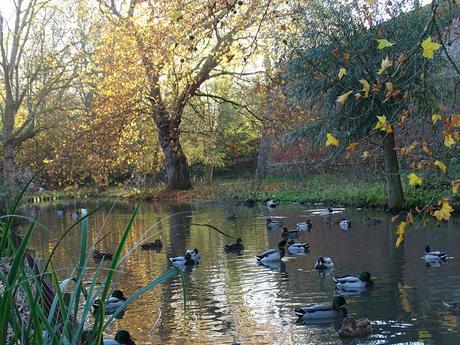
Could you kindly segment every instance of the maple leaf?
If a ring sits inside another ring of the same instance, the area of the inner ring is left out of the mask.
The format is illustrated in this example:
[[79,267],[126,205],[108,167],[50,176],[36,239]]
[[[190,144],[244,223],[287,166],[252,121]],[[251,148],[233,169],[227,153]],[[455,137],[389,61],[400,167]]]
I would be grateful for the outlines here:
[[457,181],[452,181],[451,186],[452,184],[453,193],[457,193],[458,191],[459,189],[460,191],[460,180],[455,180]]
[[339,145],[339,141],[330,133],[327,133],[326,138],[327,138],[326,142],[326,146],[337,146]]
[[438,160],[435,160],[434,165],[438,167],[443,173],[445,173],[447,168],[445,164],[442,162]]
[[402,242],[403,241],[406,230],[407,222],[401,221],[399,225],[397,226],[396,233],[398,236],[396,242],[396,247],[399,247]]
[[456,143],[456,141],[454,137],[451,133],[446,131],[445,133],[444,131],[444,145],[449,148]]
[[441,115],[437,114],[433,114],[431,118],[432,119],[432,123],[435,124],[437,121],[442,119]]
[[381,65],[381,67],[377,73],[378,74],[380,75],[384,73],[384,72],[388,67],[392,66],[392,60],[387,56],[386,58],[382,60]]
[[347,92],[346,92],[340,96],[338,97],[336,101],[341,104],[343,105],[346,101],[349,96],[352,92],[353,91],[349,91]]
[[360,142],[351,142],[349,143],[348,143],[347,147],[347,151],[346,158],[349,158],[353,152],[354,152],[356,148],[359,143]]
[[366,79],[362,79],[358,81],[360,82],[359,83],[363,85],[363,90],[361,90],[365,92],[364,98],[367,98],[369,94],[370,88],[370,86]]
[[457,115],[452,115],[451,122],[450,120],[450,125],[453,127],[460,127],[460,114],[455,114]]
[[345,68],[340,68],[338,75],[338,79],[341,80],[343,77],[344,76],[348,73],[347,72]]
[[447,199],[443,199],[438,202],[438,205],[442,205],[440,209],[435,211],[434,210],[433,216],[439,221],[446,220],[447,222],[450,218],[453,211],[453,209],[449,204]]
[[423,49],[423,57],[431,59],[432,57],[433,59],[434,52],[438,50],[441,46],[442,45],[435,42],[432,42],[431,37],[428,37],[423,41],[421,45]]
[[387,121],[387,119],[385,115],[381,115],[383,116],[377,116],[378,121],[375,127],[375,129],[382,130],[380,131],[385,131],[386,133],[390,133],[393,131],[391,126]]
[[408,175],[409,185],[415,186],[418,185],[422,185],[423,181],[421,178],[414,173],[412,173]]
[[395,44],[385,39],[377,39],[378,44],[377,49],[383,49],[387,47],[390,47],[394,45]]

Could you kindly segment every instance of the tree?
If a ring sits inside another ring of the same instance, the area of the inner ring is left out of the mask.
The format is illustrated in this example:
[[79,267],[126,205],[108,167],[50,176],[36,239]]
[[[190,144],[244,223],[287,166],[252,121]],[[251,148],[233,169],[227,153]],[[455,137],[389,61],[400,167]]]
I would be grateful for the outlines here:
[[[3,153],[3,175],[6,186],[10,191],[14,190],[16,185],[15,174],[15,158],[18,150],[25,141],[33,137],[48,126],[46,121],[41,121],[54,112],[63,109],[63,100],[78,71],[73,61],[78,52],[72,48],[76,46],[66,37],[66,33],[62,26],[62,12],[49,0],[11,0],[13,11],[12,21],[10,22],[0,14],[0,106],[2,130],[0,137]],[[70,107],[75,105],[71,103],[66,104]]]
[[[206,82],[213,78],[234,73],[235,61],[244,66],[249,63],[249,58],[257,46],[258,26],[268,16],[271,2],[267,0],[247,2],[241,0],[200,2],[160,1],[153,4],[148,1],[141,2],[133,0],[126,6],[116,4],[115,0],[98,0],[112,16],[112,27],[121,27],[125,30],[118,40],[134,39],[137,47],[132,53],[138,57],[142,63],[146,77],[147,97],[150,104],[150,113],[156,125],[159,142],[163,152],[167,178],[167,186],[171,189],[190,189],[191,185],[187,161],[180,139],[181,127],[184,110]],[[237,71],[240,76],[244,68],[239,67]]]
[[[297,9],[299,32],[290,44],[290,59],[283,65],[290,88],[290,95],[295,98],[309,101],[310,107],[319,106],[324,115],[322,119],[306,126],[307,130],[315,129],[322,141],[328,135],[327,144],[336,145],[340,144],[333,134],[349,144],[349,151],[353,150],[359,141],[364,141],[377,135],[381,137],[381,146],[384,159],[384,168],[389,210],[402,208],[404,200],[395,140],[395,130],[400,120],[410,114],[416,117],[425,117],[438,107],[435,84],[426,83],[431,73],[440,66],[440,58],[428,59],[424,49],[420,46],[422,42],[431,42],[431,36],[434,32],[431,7],[409,9],[412,2],[404,0],[389,2],[353,2],[345,3],[328,0],[324,1],[313,1]],[[445,27],[448,23],[447,17],[435,11],[440,27]],[[444,12],[448,6],[436,8]]]

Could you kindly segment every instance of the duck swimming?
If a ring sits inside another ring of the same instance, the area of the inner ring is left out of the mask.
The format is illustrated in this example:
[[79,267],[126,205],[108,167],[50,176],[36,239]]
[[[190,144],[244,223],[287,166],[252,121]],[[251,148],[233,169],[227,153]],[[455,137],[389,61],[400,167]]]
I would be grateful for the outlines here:
[[200,256],[199,252],[197,248],[193,248],[195,249],[190,249],[185,252],[188,253],[191,255],[192,260],[196,263],[200,261]]
[[111,260],[113,256],[113,254],[109,252],[102,252],[96,249],[95,248],[93,256],[95,258],[93,259],[102,260]]
[[299,320],[331,319],[345,317],[347,314],[347,310],[345,307],[346,301],[343,296],[338,296],[333,299],[332,303],[314,304],[298,308],[295,309],[295,313],[299,318]]
[[157,239],[153,242],[149,243],[145,243],[141,245],[141,248],[144,250],[157,249],[161,249],[163,245],[161,239]]
[[121,330],[116,333],[116,334],[114,339],[103,339],[103,345],[135,345],[135,342],[133,341],[129,332],[125,330]]
[[325,216],[332,215],[334,211],[333,210],[333,209],[329,207],[326,209],[321,211],[320,214],[321,216]]
[[361,338],[370,335],[372,332],[371,322],[366,318],[359,319],[355,321],[352,317],[347,317],[342,321],[342,325],[337,334],[341,337],[357,337]]
[[297,230],[302,231],[307,231],[311,230],[312,226],[312,224],[310,220],[306,220],[308,221],[298,223],[296,224]]
[[343,218],[340,218],[338,222],[339,225],[341,229],[345,230],[349,230],[347,229],[351,228],[351,220]]
[[277,207],[280,203],[278,200],[270,199],[266,201],[265,204],[268,208],[272,209]]
[[191,266],[195,265],[196,262],[192,259],[192,255],[191,254],[187,252],[185,255],[186,256],[170,257],[169,259],[171,262],[173,266],[181,268],[185,266]]
[[243,246],[242,239],[240,238],[238,238],[234,244],[228,244],[224,246],[224,251],[228,252],[233,251],[240,251],[244,249],[244,244]]
[[334,265],[332,261],[329,257],[324,257],[320,256],[317,261],[315,265],[315,269],[318,270],[324,270],[331,269],[335,266]]
[[334,277],[332,278],[336,284],[338,289],[349,290],[361,290],[367,288],[373,287],[373,281],[369,272],[362,272],[359,277],[353,276],[348,275],[339,277]]
[[270,249],[264,252],[256,257],[258,262],[260,262],[265,263],[263,262],[277,261],[281,260],[285,255],[285,251],[286,241],[284,240],[278,243],[278,249]]
[[282,238],[285,239],[296,237],[299,237],[299,230],[288,230],[288,229],[284,227],[281,233]]
[[[126,300],[126,299],[121,290],[114,290],[112,294],[109,298],[105,300],[104,307],[105,314],[108,315],[113,314]],[[93,306],[95,312],[99,307],[100,299],[98,299],[94,301]]]
[[308,244],[310,243],[303,243],[295,242],[292,240],[287,243],[287,248],[289,253],[292,254],[304,253],[308,251],[310,245]]
[[445,306],[452,312],[458,314],[460,314],[460,303],[456,302],[446,303],[448,302],[442,302],[444,306]]
[[426,262],[434,262],[447,261],[447,256],[444,252],[436,251],[431,251],[430,247],[427,245],[425,248],[425,252],[424,257],[423,257]]
[[282,220],[267,218],[266,221],[266,228],[270,230],[273,229],[277,229],[283,226],[283,220]]

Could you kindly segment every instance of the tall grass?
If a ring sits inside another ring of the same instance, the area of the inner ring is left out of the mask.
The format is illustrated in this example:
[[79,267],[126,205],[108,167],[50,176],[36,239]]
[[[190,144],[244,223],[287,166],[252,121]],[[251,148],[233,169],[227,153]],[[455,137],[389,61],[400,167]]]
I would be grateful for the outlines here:
[[[131,230],[142,200],[137,205],[124,231],[109,268],[103,268],[102,261],[95,268],[89,264],[89,254],[93,249],[88,242],[88,219],[91,215],[82,210],[82,218],[65,232],[48,258],[44,258],[46,262],[44,272],[40,272],[30,267],[30,257],[27,249],[29,241],[37,227],[47,228],[36,219],[17,215],[16,211],[25,188],[6,216],[0,217],[0,230],[1,234],[0,249],[3,270],[0,270],[0,282],[2,286],[2,292],[0,296],[0,344],[30,344],[39,345],[43,344],[64,345],[83,344],[100,345],[103,333],[111,323],[128,305],[148,291],[179,273],[178,269],[172,268],[134,293],[109,317],[105,316],[104,303],[100,302],[99,308],[93,313],[92,305],[96,299],[105,300],[113,289],[114,274],[121,269],[125,244]],[[80,231],[80,245],[79,256],[71,276],[63,283],[59,282],[58,275],[53,265],[53,258],[56,247],[60,245],[65,236],[72,231]],[[13,239],[13,223],[14,218],[22,218],[30,222],[19,246]],[[86,320],[92,316],[93,320],[90,329],[85,329],[85,323],[77,320]],[[49,286],[55,291],[54,296],[50,296]],[[74,287],[69,290],[69,284],[72,280]],[[70,299],[65,297],[66,293],[70,295]],[[28,313],[23,312],[28,308]],[[20,303],[24,304],[19,308]]]

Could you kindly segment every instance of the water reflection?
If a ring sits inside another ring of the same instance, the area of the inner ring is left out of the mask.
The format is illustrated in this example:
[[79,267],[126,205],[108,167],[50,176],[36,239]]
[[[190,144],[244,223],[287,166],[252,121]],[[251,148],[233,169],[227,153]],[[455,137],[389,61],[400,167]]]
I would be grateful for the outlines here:
[[[455,257],[460,255],[460,220],[456,218],[439,228],[433,227],[415,234],[404,241],[400,248],[395,248],[394,226],[386,215],[378,212],[336,209],[327,218],[302,207],[281,205],[275,209],[238,207],[232,210],[237,217],[235,222],[224,219],[230,214],[224,207],[204,207],[188,205],[160,205],[144,203],[127,240],[126,252],[132,250],[122,270],[118,272],[114,287],[123,290],[127,296],[159,276],[170,267],[169,257],[183,255],[188,248],[198,248],[202,258],[199,266],[193,266],[182,273],[183,280],[178,276],[152,290],[129,306],[122,320],[117,320],[109,335],[114,335],[117,329],[128,329],[139,343],[192,344],[322,344],[349,343],[338,337],[335,323],[322,327],[295,324],[294,307],[330,300],[337,293],[329,271],[320,272],[313,269],[319,255],[330,255],[334,260],[334,276],[355,272],[370,271],[378,277],[374,289],[352,295],[348,311],[354,318],[366,317],[373,321],[373,335],[367,340],[351,340],[353,344],[415,344],[428,334],[418,331],[425,330],[431,335],[429,342],[444,344],[457,344],[459,339],[458,318],[441,305],[443,300],[451,301],[460,300],[460,273],[455,264],[427,268],[419,255],[427,242]],[[40,220],[48,225],[52,231],[36,232],[32,242],[33,249],[45,256],[51,252],[57,240],[74,221],[69,215],[82,206],[92,210],[104,205],[90,220],[90,244],[107,235],[97,247],[114,252],[136,204],[124,202],[112,208],[98,201],[85,201],[40,208]],[[266,230],[267,216],[283,220],[287,229],[293,229],[300,220],[312,219],[313,231],[299,233],[299,242],[310,242],[309,255],[287,255],[282,261],[271,263],[266,267],[257,264],[255,256],[269,248],[276,248],[281,239],[281,230]],[[78,226],[56,250],[54,264],[63,279],[76,261],[80,248]],[[244,252],[224,253],[224,246],[239,237],[244,241]],[[158,238],[164,243],[162,251],[141,250],[140,244],[153,241]],[[343,232],[336,223],[341,216],[353,220],[353,230]],[[211,224],[232,236],[231,240],[212,230],[192,224]],[[382,219],[377,223],[370,223],[370,219]],[[58,215],[56,210],[63,210],[65,215]],[[104,267],[110,262],[101,262]]]

